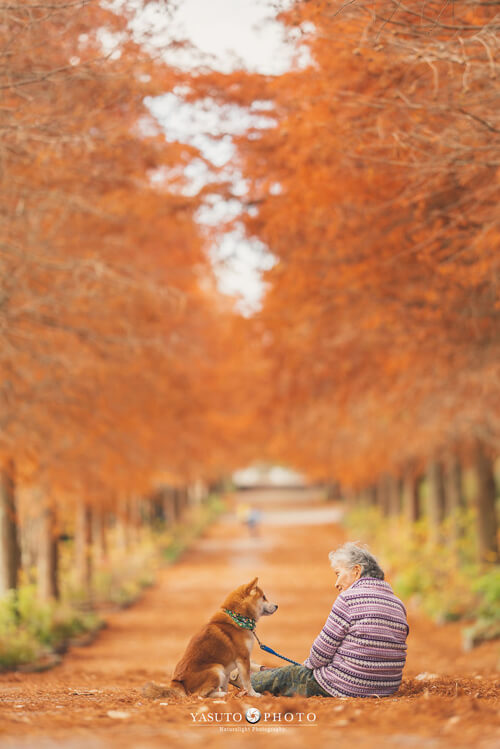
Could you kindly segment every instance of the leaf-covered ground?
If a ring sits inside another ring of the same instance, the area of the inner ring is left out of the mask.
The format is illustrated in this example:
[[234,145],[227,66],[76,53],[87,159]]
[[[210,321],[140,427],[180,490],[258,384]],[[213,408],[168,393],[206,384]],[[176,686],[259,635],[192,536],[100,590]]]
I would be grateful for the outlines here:
[[[148,681],[166,682],[190,635],[218,608],[226,592],[257,575],[269,599],[279,603],[278,613],[261,621],[257,630],[262,641],[288,656],[302,662],[328,613],[334,596],[333,577],[327,558],[328,551],[344,539],[344,532],[325,511],[316,492],[296,491],[248,492],[233,499],[264,509],[259,536],[253,538],[231,512],[220,518],[178,563],[162,571],[157,587],[150,589],[136,606],[110,616],[109,625],[91,646],[73,649],[58,668],[39,674],[12,673],[0,675],[0,747],[11,749],[22,747],[81,749],[100,749],[104,747],[231,746],[250,741],[253,745],[299,746],[442,747],[471,747],[493,749],[500,743],[500,687],[498,677],[499,648],[495,643],[484,644],[470,653],[461,652],[460,625],[437,626],[410,611],[409,653],[403,686],[396,696],[381,700],[341,700],[322,698],[251,698],[232,692],[226,700],[174,699],[145,699],[140,688]],[[245,721],[244,712],[252,704],[271,716],[282,714],[281,721],[272,717],[253,726]],[[268,665],[280,665],[276,658],[266,655],[259,660]],[[222,716],[220,723],[209,722],[209,714]],[[310,524],[316,516],[320,524]]]

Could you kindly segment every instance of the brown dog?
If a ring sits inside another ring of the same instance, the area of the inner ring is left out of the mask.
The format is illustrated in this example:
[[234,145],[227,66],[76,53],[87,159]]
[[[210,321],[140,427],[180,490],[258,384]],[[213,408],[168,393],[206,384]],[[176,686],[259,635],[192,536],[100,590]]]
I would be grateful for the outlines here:
[[169,687],[155,690],[152,684],[144,693],[150,696],[159,696],[196,694],[205,697],[221,697],[226,695],[229,678],[233,668],[238,670],[238,684],[244,688],[250,696],[261,696],[252,687],[250,679],[250,655],[255,639],[251,632],[261,615],[272,615],[279,606],[268,601],[261,588],[257,586],[258,578],[254,578],[250,583],[240,586],[226,598],[221,608],[198,633],[194,635],[188,644],[185,653],[177,665]]

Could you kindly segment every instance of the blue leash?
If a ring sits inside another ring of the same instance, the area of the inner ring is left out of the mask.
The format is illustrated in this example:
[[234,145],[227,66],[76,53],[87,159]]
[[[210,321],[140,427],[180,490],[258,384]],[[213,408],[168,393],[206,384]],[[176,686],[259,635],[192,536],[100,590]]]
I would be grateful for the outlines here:
[[303,665],[293,660],[281,655],[271,648],[261,643],[259,639],[254,630],[252,632],[256,639],[259,645],[260,649],[266,652],[274,655],[278,657],[295,665]]

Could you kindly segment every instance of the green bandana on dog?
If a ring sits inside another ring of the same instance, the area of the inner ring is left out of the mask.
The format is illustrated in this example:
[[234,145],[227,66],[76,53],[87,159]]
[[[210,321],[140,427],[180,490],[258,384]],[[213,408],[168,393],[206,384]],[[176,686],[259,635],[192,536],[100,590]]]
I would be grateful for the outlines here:
[[254,630],[256,625],[255,619],[238,614],[228,609],[223,609],[232,619],[239,627],[250,630]]

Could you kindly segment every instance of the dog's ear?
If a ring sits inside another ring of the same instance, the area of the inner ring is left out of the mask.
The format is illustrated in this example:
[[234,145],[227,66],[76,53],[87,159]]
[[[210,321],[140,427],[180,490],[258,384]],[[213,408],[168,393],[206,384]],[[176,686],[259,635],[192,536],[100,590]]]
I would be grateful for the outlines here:
[[251,591],[252,589],[252,588],[256,587],[257,581],[258,581],[258,577],[255,577],[246,587],[247,591]]

